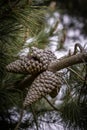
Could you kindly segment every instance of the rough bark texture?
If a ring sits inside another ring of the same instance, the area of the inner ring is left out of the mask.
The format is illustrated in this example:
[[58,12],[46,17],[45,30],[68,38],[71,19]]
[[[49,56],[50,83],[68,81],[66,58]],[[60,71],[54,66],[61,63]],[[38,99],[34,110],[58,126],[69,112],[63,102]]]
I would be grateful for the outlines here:
[[51,62],[49,66],[48,65],[48,70],[54,72],[55,72],[68,67],[79,63],[83,63],[87,62],[87,53],[85,52],[86,53],[81,53],[74,55],[71,56],[64,59],[58,60],[53,61],[55,62]]

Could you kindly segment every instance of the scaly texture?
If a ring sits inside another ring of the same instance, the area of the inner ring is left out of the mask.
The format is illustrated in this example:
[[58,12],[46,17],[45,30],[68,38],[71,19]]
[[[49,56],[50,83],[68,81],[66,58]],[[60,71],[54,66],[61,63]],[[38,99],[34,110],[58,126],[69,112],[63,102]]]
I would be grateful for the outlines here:
[[45,49],[46,50],[39,49],[35,47],[33,47],[32,46],[31,51],[28,55],[29,56],[23,57],[13,62],[6,66],[6,68],[9,72],[22,73],[34,74],[40,72],[42,72],[47,69],[48,66],[50,62],[54,61],[56,58],[54,54],[49,50]]
[[29,54],[25,57],[23,57],[11,63],[6,67],[8,71],[18,73],[27,73],[32,75],[33,76],[35,74],[39,74],[38,77],[36,77],[31,86],[25,99],[24,103],[24,107],[31,104],[41,98],[47,94],[52,95],[50,96],[55,97],[57,94],[61,86],[61,78],[59,76],[52,72],[47,70],[48,69],[48,65],[53,62],[53,61],[57,59],[55,56],[50,50],[46,49],[45,50],[39,49],[35,47],[32,47]]
[[27,95],[24,102],[24,107],[25,107],[33,103],[47,94],[49,94],[55,89],[57,89],[57,93],[60,89],[61,85],[61,78],[57,75],[55,73],[48,71],[46,71],[42,73],[35,79],[30,88],[28,91]]
[[37,60],[33,59],[33,58],[29,60],[29,58],[25,57],[24,58],[17,60],[13,62],[6,66],[6,68],[9,72],[20,73],[24,73],[31,74],[41,72],[39,71],[43,70],[43,66],[42,63],[41,63]]

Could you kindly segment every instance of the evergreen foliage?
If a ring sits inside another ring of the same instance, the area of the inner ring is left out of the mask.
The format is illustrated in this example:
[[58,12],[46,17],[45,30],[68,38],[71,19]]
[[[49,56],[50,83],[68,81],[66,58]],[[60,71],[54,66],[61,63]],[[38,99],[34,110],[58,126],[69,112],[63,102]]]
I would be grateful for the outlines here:
[[[18,56],[19,50],[20,52],[22,48],[23,49],[24,44],[27,37],[34,36],[34,34],[39,32],[43,26],[44,20],[44,14],[45,10],[43,8],[31,6],[31,4],[29,1],[25,0],[15,0],[17,1],[9,0],[1,0],[0,3],[0,103],[1,101],[0,110],[0,117],[1,123],[5,121],[7,122],[5,116],[7,116],[6,111],[16,105],[21,106],[21,102],[23,98],[22,96],[20,99],[20,95],[22,95],[22,93],[21,91],[14,88],[13,88],[17,83],[15,82],[19,82],[24,76],[22,76],[18,74],[17,76],[12,74],[8,74],[6,71],[6,65],[10,62],[17,58]],[[5,129],[3,127],[3,125],[1,129]],[[10,112],[9,115],[10,117]],[[39,27],[40,25],[40,29]],[[11,119],[10,120],[11,122]]]

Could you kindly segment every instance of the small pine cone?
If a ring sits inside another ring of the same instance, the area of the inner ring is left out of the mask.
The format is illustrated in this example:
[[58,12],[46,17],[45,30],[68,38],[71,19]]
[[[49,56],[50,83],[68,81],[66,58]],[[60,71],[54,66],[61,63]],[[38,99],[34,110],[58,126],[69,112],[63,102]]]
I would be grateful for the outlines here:
[[28,93],[26,97],[23,106],[24,104],[24,108],[25,107],[29,105],[41,98],[47,94],[49,94],[53,91],[51,90],[54,90],[56,87],[59,92],[61,85],[61,80],[57,75],[56,77],[55,73],[48,71],[44,71],[46,72],[41,73],[34,81],[31,86],[31,87],[28,91]]

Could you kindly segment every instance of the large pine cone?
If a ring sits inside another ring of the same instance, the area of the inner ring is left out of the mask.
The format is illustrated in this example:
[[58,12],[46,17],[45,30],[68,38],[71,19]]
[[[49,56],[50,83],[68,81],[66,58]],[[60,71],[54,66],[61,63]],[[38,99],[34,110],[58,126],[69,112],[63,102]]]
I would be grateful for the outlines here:
[[46,71],[42,73],[35,79],[30,88],[28,91],[28,93],[25,99],[24,103],[24,107],[25,107],[31,104],[41,98],[47,94],[50,94],[53,90],[57,89],[57,93],[60,89],[62,80],[61,82],[61,78],[54,73],[49,71]]
[[40,72],[42,72],[47,69],[48,66],[50,62],[54,61],[56,58],[54,54],[49,50],[45,49],[46,50],[39,49],[35,47],[32,47],[31,49],[31,53],[29,53],[27,57],[24,57],[17,60],[13,62],[6,66],[6,68],[9,72],[22,73],[34,74]]
[[6,66],[7,71],[17,73],[24,73],[31,74],[41,72],[39,71],[43,70],[43,66],[42,63],[41,63],[37,60],[33,59],[35,58],[30,59],[26,57],[24,57],[20,59],[13,62]]

